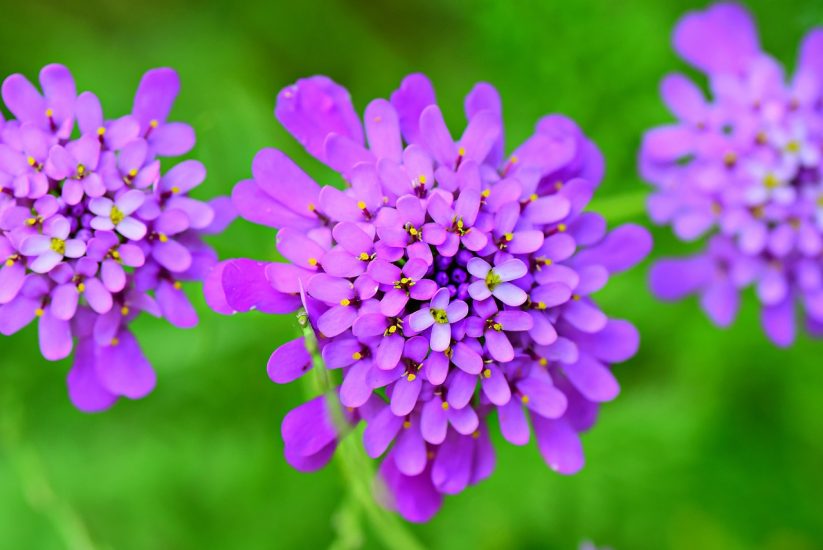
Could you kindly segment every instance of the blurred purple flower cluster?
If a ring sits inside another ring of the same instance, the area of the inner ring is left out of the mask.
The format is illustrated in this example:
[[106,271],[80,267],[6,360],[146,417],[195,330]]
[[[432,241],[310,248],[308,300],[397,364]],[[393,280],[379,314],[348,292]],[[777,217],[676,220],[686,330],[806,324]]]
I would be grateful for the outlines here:
[[[620,390],[609,365],[633,357],[638,345],[638,331],[626,321],[608,319],[591,297],[609,278],[643,260],[652,246],[648,232],[630,224],[608,231],[601,215],[584,211],[604,173],[602,155],[571,120],[554,114],[540,120],[535,133],[509,155],[504,154],[501,102],[494,87],[478,83],[464,101],[468,125],[459,140],[451,136],[427,78],[411,74],[388,100],[376,99],[367,106],[362,125],[346,90],[324,76],[301,80],[279,93],[275,116],[314,156],[342,175],[346,189],[318,185],[280,151],[264,148],[253,161],[252,179],[238,183],[233,192],[234,206],[245,219],[277,229],[277,249],[290,263],[264,263],[242,258],[220,263],[206,283],[207,300],[223,314],[254,309],[275,315],[305,307],[326,367],[342,373],[338,396],[347,427],[335,425],[332,404],[322,395],[288,413],[282,427],[287,462],[301,470],[315,470],[327,463],[344,433],[364,420],[363,445],[371,458],[383,457],[380,473],[389,493],[389,504],[411,521],[426,521],[438,511],[444,495],[457,493],[491,475],[496,461],[486,422],[495,411],[504,439],[519,446],[528,443],[532,430],[548,466],[565,475],[577,472],[584,463],[579,434],[594,425],[600,403],[614,398]],[[298,338],[275,349],[267,368],[276,383],[292,382],[313,367],[303,338]]]
[[228,197],[208,205],[187,195],[205,179],[205,167],[195,160],[183,161],[163,174],[159,158],[184,155],[196,142],[192,127],[167,119],[180,85],[176,72],[167,68],[146,72],[138,89],[131,115],[105,120],[98,97],[88,91],[77,96],[74,78],[64,65],[48,65],[40,73],[41,92],[21,74],[12,75],[3,82],[2,98],[15,119],[6,121],[0,115],[0,333],[10,336],[37,319],[41,352],[48,361],[68,358],[77,342],[74,364],[68,376],[68,393],[75,407],[88,412],[107,409],[121,396],[137,399],[152,391],[157,377],[127,326],[141,312],[166,319],[173,325],[186,328],[197,324],[197,314],[181,289],[181,281],[202,279],[216,261],[216,254],[201,241],[201,234],[220,231],[230,220],[233,212]]
[[784,347],[794,342],[796,306],[800,303],[809,331],[818,336],[823,335],[823,144],[823,30],[814,30],[804,39],[795,76],[788,81],[780,64],[761,50],[754,22],[742,6],[720,3],[703,11],[686,14],[674,31],[674,47],[685,60],[708,75],[712,98],[707,100],[700,88],[680,73],[668,76],[662,83],[663,100],[678,122],[650,130],[645,136],[640,157],[641,175],[657,188],[649,200],[649,212],[655,223],[671,225],[678,237],[688,242],[708,235],[706,250],[692,257],[659,261],[652,270],[651,283],[656,296],[673,301],[691,293],[699,294],[702,307],[717,325],[728,326],[735,318],[742,290],[753,285],[762,308],[762,322],[769,339]]

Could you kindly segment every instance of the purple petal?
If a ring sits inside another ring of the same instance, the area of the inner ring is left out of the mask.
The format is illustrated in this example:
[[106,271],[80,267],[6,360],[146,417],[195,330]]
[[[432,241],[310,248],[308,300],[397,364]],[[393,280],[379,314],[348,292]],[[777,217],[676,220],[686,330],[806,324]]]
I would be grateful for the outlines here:
[[276,349],[272,354],[268,362],[267,369],[268,374],[271,380],[279,384],[283,384],[291,382],[299,378],[312,368],[312,359],[305,347],[305,340],[301,337],[283,344]]
[[133,399],[142,398],[152,391],[156,384],[156,375],[150,364],[143,355],[135,338],[128,331],[122,331],[117,339],[117,344],[98,348],[96,356],[97,374],[98,378],[107,391],[115,395],[120,395]]

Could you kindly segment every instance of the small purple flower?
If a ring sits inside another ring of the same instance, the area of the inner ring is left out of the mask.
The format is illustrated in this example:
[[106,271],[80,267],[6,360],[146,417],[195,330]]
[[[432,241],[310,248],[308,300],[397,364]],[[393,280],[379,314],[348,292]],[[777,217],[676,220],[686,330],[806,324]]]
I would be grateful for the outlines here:
[[442,288],[435,293],[430,302],[430,307],[423,307],[410,315],[408,320],[408,324],[411,330],[417,333],[423,332],[431,327],[431,350],[441,352],[448,348],[452,338],[452,325],[464,319],[468,313],[468,306],[463,300],[457,300],[450,302],[450,294],[448,289]]
[[819,60],[823,52],[823,30],[815,29],[805,37],[794,77],[786,82],[781,65],[761,50],[754,21],[742,5],[718,4],[703,11],[692,12],[683,17],[674,31],[674,46],[682,58],[708,75],[714,97],[710,99],[684,75],[667,75],[661,88],[664,101],[678,121],[646,132],[640,156],[640,173],[657,188],[649,200],[649,214],[657,224],[670,224],[678,238],[689,241],[708,236],[707,250],[690,258],[658,261],[651,271],[651,289],[661,299],[674,300],[693,293],[699,294],[701,306],[716,325],[727,326],[735,319],[743,289],[753,285],[762,308],[762,323],[768,337],[779,346],[791,345],[795,337],[795,309],[800,306],[810,331],[818,337],[823,319],[823,271],[819,260],[823,244],[823,173],[820,161],[823,142],[823,73]]
[[[75,351],[74,364],[68,376],[68,394],[74,406],[88,413],[107,409],[120,397],[135,399],[148,395],[157,379],[128,326],[141,311],[164,318],[177,327],[190,327],[197,323],[197,315],[182,290],[181,280],[202,280],[217,258],[201,239],[201,234],[220,231],[233,217],[231,206],[222,203],[219,217],[211,206],[186,196],[206,177],[202,164],[189,159],[162,174],[157,156],[187,153],[195,139],[189,126],[164,122],[179,87],[176,74],[168,68],[150,71],[143,77],[135,102],[135,114],[106,121],[97,97],[87,92],[77,96],[73,79],[66,67],[51,64],[41,71],[42,94],[21,75],[11,75],[3,84],[1,95],[16,119],[3,122],[0,149],[0,334],[11,335],[37,319],[41,352],[48,361],[62,360]],[[71,138],[77,121],[80,137]]]
[[[626,322],[609,320],[590,298],[612,276],[640,261],[652,247],[648,233],[638,226],[624,226],[607,233],[604,218],[584,210],[603,173],[601,154],[570,119],[554,115],[540,121],[537,132],[509,156],[504,157],[500,100],[492,86],[479,83],[466,98],[467,127],[460,138],[453,138],[434,99],[432,87],[423,75],[410,75],[388,100],[376,99],[366,107],[362,125],[346,90],[324,76],[301,80],[279,93],[275,116],[312,154],[343,176],[346,189],[318,185],[281,152],[264,148],[254,159],[251,179],[237,183],[231,197],[240,214],[250,221],[278,229],[277,250],[289,263],[265,263],[239,258],[216,265],[205,285],[207,303],[223,314],[254,309],[282,314],[303,307],[326,366],[339,383],[338,400],[317,398],[289,413],[283,423],[286,461],[302,471],[325,466],[349,426],[332,426],[330,407],[340,407],[348,425],[364,422],[363,443],[368,456],[381,459],[380,476],[386,487],[384,503],[411,521],[428,521],[442,505],[443,495],[458,493],[492,474],[496,461],[487,423],[496,417],[506,440],[522,446],[533,434],[549,467],[569,475],[584,465],[579,433],[592,426],[600,403],[615,398],[619,389],[609,365],[631,358],[638,345],[638,333]],[[291,340],[274,351],[267,367],[272,381],[289,383],[312,369],[312,358],[302,340]]]
[[35,257],[28,266],[32,272],[40,274],[49,272],[65,258],[75,259],[82,257],[86,250],[86,243],[79,239],[70,239],[71,227],[69,220],[62,216],[57,215],[45,221],[42,226],[42,233],[28,237],[21,243],[20,252],[26,256]]
[[113,200],[105,197],[92,199],[89,204],[89,210],[96,215],[91,221],[91,228],[100,231],[115,231],[131,241],[140,241],[146,234],[146,225],[136,218],[131,216],[145,201],[145,194],[138,190],[129,190]]
[[473,299],[481,301],[493,296],[507,305],[518,306],[524,303],[528,299],[524,290],[509,282],[520,278],[527,274],[527,267],[521,260],[514,258],[498,264],[494,268],[481,258],[472,258],[466,266],[469,273],[480,280],[471,283],[468,290]]

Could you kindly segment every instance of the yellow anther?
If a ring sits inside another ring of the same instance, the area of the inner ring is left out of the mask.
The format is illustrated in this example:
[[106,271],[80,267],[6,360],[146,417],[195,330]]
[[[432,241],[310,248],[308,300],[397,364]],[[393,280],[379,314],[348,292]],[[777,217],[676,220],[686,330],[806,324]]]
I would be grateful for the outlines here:
[[408,231],[411,236],[417,236],[419,233],[419,231],[413,226],[409,228]]
[[504,240],[507,242],[509,242],[513,240],[513,233],[505,233],[503,236]]
[[354,352],[352,355],[352,359],[357,360],[358,360],[362,359],[363,355],[362,353],[358,351],[359,352]]
[[121,256],[118,250],[112,250],[111,253],[112,258],[116,260],[120,259]]
[[151,128],[156,128],[158,127],[159,123],[156,119],[152,119],[149,124]]
[[121,314],[122,316],[126,316],[129,314],[130,310],[127,306],[123,306],[121,309]]
[[113,224],[117,225],[125,219],[125,215],[120,209],[115,206],[113,206],[109,216]]
[[120,344],[119,339],[115,337],[115,338],[112,339],[110,343],[111,345],[112,346],[116,346]]
[[737,156],[735,152],[731,151],[725,153],[723,157],[723,162],[727,167],[731,167],[735,165],[737,161]]
[[763,206],[754,206],[751,211],[753,216],[757,219],[763,218],[765,214],[765,210]]
[[581,296],[578,294],[572,294],[571,299],[577,301],[581,299]]
[[490,195],[490,189],[485,189],[481,192],[481,196],[484,198],[488,198]]
[[487,368],[482,371],[482,373],[483,377],[487,379],[491,377],[492,375],[492,373],[490,369]]
[[318,261],[317,259],[312,257],[313,258],[309,258],[308,261],[307,261],[310,266],[316,266],[318,265]]
[[394,334],[398,330],[396,325],[393,325],[389,327],[388,328],[387,330],[388,334]]
[[441,407],[443,410],[447,410],[449,409],[449,405],[448,402],[444,401],[443,403],[442,401]]
[[763,182],[764,186],[768,189],[773,189],[780,186],[780,181],[775,174],[769,172],[764,178]]
[[49,108],[47,108],[45,112],[45,115],[50,118],[54,115],[53,109]]
[[558,224],[557,229],[560,232],[564,232],[568,229],[567,228],[566,224],[560,223],[562,224]]
[[472,436],[474,439],[478,439],[480,436],[480,432],[478,431],[474,431],[476,432],[473,432]]
[[797,141],[795,140],[791,140],[786,146],[786,151],[792,153],[796,153],[800,152],[801,148],[801,144]]
[[762,145],[766,144],[768,140],[768,138],[767,134],[763,131],[759,131],[756,135],[755,140],[757,144]]
[[553,261],[552,260],[547,258],[543,260],[543,264],[547,266],[552,265]]
[[529,200],[533,202],[534,201],[535,201],[539,198],[537,194],[532,194],[529,196]]
[[542,357],[538,361],[540,365],[544,367],[548,365],[548,361],[546,358]]
[[313,203],[309,203],[307,206],[307,207],[310,212],[314,212],[316,209],[315,205]]
[[457,218],[456,224],[457,228],[461,229],[464,227],[464,223],[462,219],[462,218],[458,219]]
[[556,181],[554,185],[555,189],[558,190],[558,191],[562,189],[564,184],[563,183],[562,181]]
[[158,239],[161,243],[165,243],[169,240],[167,235],[163,233],[158,233]]
[[521,401],[523,404],[527,404],[529,401],[529,397],[525,394],[521,396]]
[[37,162],[35,158],[33,156],[29,156],[27,159],[28,164],[33,167],[37,164]]
[[426,176],[421,174],[418,179],[418,180],[420,184],[424,184],[427,182],[427,178]]
[[464,147],[460,147],[458,151],[458,155],[462,157],[463,155],[464,157],[466,152]]
[[367,261],[370,259],[370,255],[369,254],[365,252],[361,252],[358,258],[363,261]]
[[36,224],[37,223],[37,219],[35,218],[30,218],[26,220],[27,225],[32,226]]
[[515,164],[519,162],[519,158],[517,156],[513,155],[510,159],[510,163],[513,164]]
[[56,238],[52,238],[50,244],[51,250],[61,255],[65,254],[65,243],[62,239]]
[[45,313],[43,309],[38,307],[34,312],[36,317],[42,317],[44,314]]
[[363,200],[357,202],[357,207],[362,210],[366,209],[366,204]]
[[349,299],[345,298],[340,301],[340,305],[344,306],[348,306],[352,303],[351,302]]
[[182,283],[178,281],[174,281],[173,286],[175,290],[181,290],[182,288]]
[[83,284],[82,282],[77,284],[77,290],[79,293],[83,293],[84,292],[86,288],[84,282]]
[[492,324],[492,328],[496,331],[501,331],[502,329],[503,328],[501,323],[497,322],[496,322]]
[[80,176],[84,175],[86,171],[86,167],[82,164],[78,164],[77,169],[77,174]]
[[536,303],[536,309],[541,310],[547,309],[545,308],[547,307],[545,303],[545,302],[540,301]]
[[98,136],[103,136],[106,132],[106,128],[101,126],[101,127],[98,128],[97,131]]
[[411,422],[407,420],[403,422],[403,428],[405,429],[409,429],[411,426]]
[[416,375],[413,373],[409,373],[407,377],[408,381],[411,382],[415,380],[416,379]]
[[15,262],[14,261],[14,260],[10,258],[5,261],[5,265],[9,267],[13,266]]

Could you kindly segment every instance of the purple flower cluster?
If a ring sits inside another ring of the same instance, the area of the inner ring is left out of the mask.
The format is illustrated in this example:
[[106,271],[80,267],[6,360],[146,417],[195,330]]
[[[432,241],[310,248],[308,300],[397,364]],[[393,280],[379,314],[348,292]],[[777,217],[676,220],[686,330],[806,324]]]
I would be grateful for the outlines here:
[[653,291],[662,299],[675,300],[694,293],[700,296],[701,306],[718,326],[730,325],[737,313],[741,290],[753,285],[762,308],[762,321],[766,334],[776,345],[787,346],[794,342],[796,306],[801,305],[808,328],[816,336],[823,335],[823,92],[823,29],[812,31],[803,42],[796,73],[788,82],[780,65],[760,49],[756,28],[746,9],[734,4],[718,4],[704,11],[687,14],[678,24],[674,34],[674,47],[685,60],[708,75],[713,100],[707,100],[699,88],[682,74],[669,75],[663,82],[661,95],[678,122],[648,131],[639,157],[642,176],[657,188],[649,201],[649,212],[655,223],[670,224],[678,237],[688,242],[708,235],[707,250],[689,258],[660,260],[650,274]]
[[[252,179],[238,183],[233,192],[234,206],[245,219],[278,229],[277,249],[290,263],[263,263],[243,258],[220,263],[206,282],[207,300],[223,314],[255,308],[266,313],[287,313],[304,305],[326,367],[342,373],[338,394],[343,416],[351,426],[364,420],[363,444],[371,458],[384,457],[380,470],[393,507],[411,521],[426,521],[438,511],[444,494],[455,494],[491,475],[496,460],[486,423],[495,410],[504,439],[519,446],[528,443],[532,429],[540,451],[551,469],[569,475],[584,465],[579,433],[594,425],[599,403],[613,399],[620,390],[609,366],[635,355],[639,336],[630,322],[608,319],[591,298],[615,274],[645,258],[652,245],[648,232],[630,224],[608,232],[603,217],[584,210],[603,175],[602,155],[570,119],[555,115],[541,119],[534,134],[508,156],[504,156],[501,104],[496,90],[488,84],[477,84],[465,100],[468,127],[456,141],[449,132],[427,78],[411,74],[388,100],[378,99],[367,105],[362,126],[346,90],[324,76],[301,80],[279,93],[275,116],[312,154],[343,176],[346,189],[318,185],[280,151],[264,148],[253,161]],[[321,396],[289,412],[282,425],[286,460],[301,471],[319,469],[329,460],[346,429],[335,425],[332,404]],[[291,382],[310,370],[313,361],[302,338],[275,349],[267,369],[277,383]]]
[[137,399],[151,392],[157,378],[127,326],[142,311],[184,328],[196,325],[197,315],[181,289],[181,281],[203,279],[216,260],[216,254],[200,240],[202,234],[222,230],[233,214],[228,198],[208,205],[187,195],[205,179],[205,167],[195,160],[184,161],[163,174],[159,158],[182,155],[191,150],[196,139],[190,125],[166,120],[180,86],[176,72],[166,68],[146,72],[138,89],[131,114],[112,120],[104,119],[99,99],[89,91],[77,95],[73,77],[64,65],[48,65],[40,73],[41,92],[21,74],[10,75],[2,85],[2,98],[15,119],[6,121],[0,115],[0,333],[11,336],[37,318],[42,355],[52,361],[69,357],[77,340],[74,364],[68,376],[68,393],[75,407],[88,412],[107,409],[121,396]]

